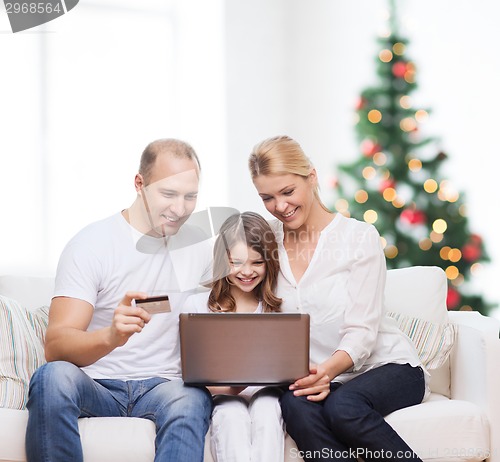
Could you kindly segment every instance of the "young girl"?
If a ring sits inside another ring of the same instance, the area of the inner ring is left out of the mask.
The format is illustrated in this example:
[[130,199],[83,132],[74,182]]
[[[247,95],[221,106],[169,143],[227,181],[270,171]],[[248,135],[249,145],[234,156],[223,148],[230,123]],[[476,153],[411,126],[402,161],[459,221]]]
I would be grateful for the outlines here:
[[277,294],[283,298],[283,310],[309,313],[311,322],[310,375],[296,381],[280,398],[287,431],[294,439],[306,460],[349,460],[344,454],[358,454],[365,459],[367,452],[382,454],[379,460],[388,460],[390,455],[405,454],[405,461],[421,461],[382,417],[396,410],[420,403],[426,390],[425,374],[415,349],[410,340],[384,317],[383,302],[386,268],[379,235],[372,225],[333,213],[320,201],[316,171],[298,143],[287,136],[279,136],[262,141],[255,147],[249,158],[249,168],[254,185],[267,210],[277,219],[272,225],[277,237],[281,267],[278,279]]
[[[281,299],[274,295],[279,269],[276,243],[274,233],[265,219],[256,213],[246,212],[230,216],[222,225],[214,246],[214,275],[210,295],[200,294],[190,299],[189,308],[197,311],[258,313],[280,311]],[[214,459],[218,462],[280,462],[284,460],[284,431],[277,389],[272,388],[220,386],[222,387],[208,387],[213,396],[215,407],[212,415],[211,436],[211,448]]]

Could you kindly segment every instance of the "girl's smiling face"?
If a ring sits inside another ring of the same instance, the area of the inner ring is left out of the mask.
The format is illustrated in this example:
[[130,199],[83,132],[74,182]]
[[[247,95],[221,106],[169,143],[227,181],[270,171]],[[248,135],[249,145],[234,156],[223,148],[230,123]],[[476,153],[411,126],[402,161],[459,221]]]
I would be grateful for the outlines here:
[[227,277],[228,282],[234,287],[245,293],[252,292],[263,280],[266,274],[266,267],[264,259],[260,253],[248,246],[244,242],[239,242],[230,249],[229,261],[230,265],[230,273]]

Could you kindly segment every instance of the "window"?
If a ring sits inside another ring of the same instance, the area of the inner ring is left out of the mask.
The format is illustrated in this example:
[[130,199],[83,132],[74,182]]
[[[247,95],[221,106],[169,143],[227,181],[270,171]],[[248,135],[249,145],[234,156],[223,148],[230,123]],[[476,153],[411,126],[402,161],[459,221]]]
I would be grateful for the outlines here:
[[[0,18],[0,53],[3,71],[0,75],[0,170],[4,182],[0,208],[1,217],[0,272],[53,272],[63,245],[83,226],[129,206],[135,198],[133,183],[141,152],[149,141],[163,137],[179,137],[193,144],[202,160],[203,167],[223,164],[224,148],[222,38],[213,26],[218,24],[221,9],[204,6],[202,0],[140,0],[103,0],[98,2],[81,2],[64,16],[30,31],[10,35],[6,14]],[[224,194],[223,185],[217,194]]]

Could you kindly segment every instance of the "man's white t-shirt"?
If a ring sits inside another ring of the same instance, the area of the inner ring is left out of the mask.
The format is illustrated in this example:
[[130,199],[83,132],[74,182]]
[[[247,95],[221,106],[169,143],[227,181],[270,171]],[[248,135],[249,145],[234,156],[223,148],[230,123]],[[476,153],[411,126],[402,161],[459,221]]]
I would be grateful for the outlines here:
[[69,297],[84,300],[94,307],[93,317],[87,330],[91,331],[110,326],[114,311],[127,291],[141,291],[151,296],[165,294],[170,297],[171,313],[154,314],[142,332],[132,335],[125,345],[117,348],[93,364],[82,368],[91,378],[128,380],[161,377],[172,379],[181,377],[178,326],[178,316],[188,295],[198,289],[200,282],[208,279],[210,275],[211,253],[211,243],[202,240],[191,245],[175,245],[181,238],[188,242],[190,233],[196,234],[197,230],[184,225],[177,235],[167,239],[151,237],[138,232],[119,213],[104,220],[91,224],[78,233],[66,246],[60,258],[56,277],[54,297]]

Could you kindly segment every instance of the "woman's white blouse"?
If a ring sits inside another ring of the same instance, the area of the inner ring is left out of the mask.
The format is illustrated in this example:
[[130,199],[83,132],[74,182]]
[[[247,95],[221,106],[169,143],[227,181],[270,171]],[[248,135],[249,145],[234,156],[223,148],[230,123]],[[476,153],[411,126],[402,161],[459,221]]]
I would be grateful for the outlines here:
[[283,246],[283,224],[277,220],[272,222],[278,243],[281,269],[278,282],[277,295],[283,299],[282,311],[306,313],[310,314],[311,328],[310,358],[312,363],[319,364],[326,360],[338,349],[348,353],[354,364],[353,369],[337,377],[336,381],[344,382],[365,371],[389,363],[408,363],[415,367],[421,365],[416,351],[410,339],[400,331],[392,319],[384,315],[383,301],[386,272],[385,258],[381,246],[379,234],[372,225],[337,214],[322,232],[308,267],[299,282],[295,281],[286,251]]

